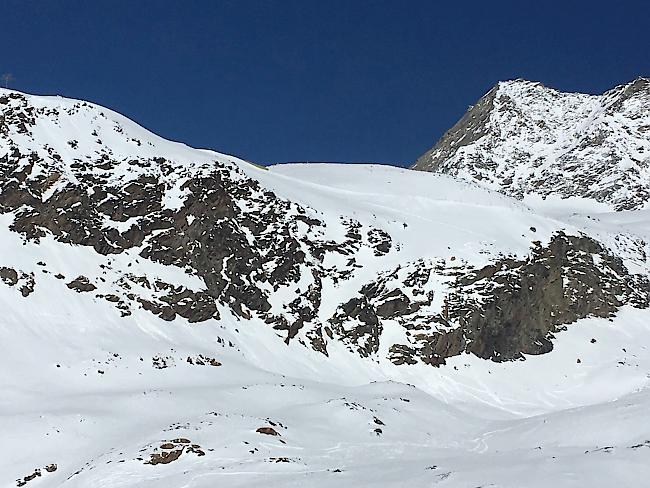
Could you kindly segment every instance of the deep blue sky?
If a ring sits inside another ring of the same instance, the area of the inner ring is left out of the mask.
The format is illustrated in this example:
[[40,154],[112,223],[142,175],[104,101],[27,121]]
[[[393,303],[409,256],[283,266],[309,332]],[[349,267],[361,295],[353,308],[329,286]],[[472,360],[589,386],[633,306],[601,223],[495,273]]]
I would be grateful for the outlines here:
[[393,1],[332,0],[270,1],[112,1],[0,0],[0,72],[14,73],[13,87],[27,92],[57,94],[90,100],[117,110],[163,136],[200,147],[208,147],[263,163],[302,160],[410,163],[425,150],[498,80],[520,77],[541,81],[558,89],[597,93],[641,75],[650,76],[650,1],[624,1]]

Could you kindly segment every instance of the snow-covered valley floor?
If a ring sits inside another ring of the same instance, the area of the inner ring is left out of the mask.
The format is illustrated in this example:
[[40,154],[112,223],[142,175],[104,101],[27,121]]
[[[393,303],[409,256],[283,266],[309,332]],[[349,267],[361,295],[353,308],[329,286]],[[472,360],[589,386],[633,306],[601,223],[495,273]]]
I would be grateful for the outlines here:
[[[41,476],[28,482],[28,486],[100,487],[323,486],[494,486],[507,487],[588,486],[636,486],[650,474],[650,444],[648,372],[648,315],[626,310],[621,319],[625,332],[605,320],[595,320],[570,329],[555,352],[518,363],[496,364],[468,357],[457,358],[441,369],[408,371],[420,387],[397,381],[364,365],[345,365],[322,381],[290,360],[281,369],[293,367],[297,374],[290,377],[253,365],[230,347],[215,343],[211,335],[220,332],[207,325],[197,334],[183,326],[166,337],[155,337],[135,328],[114,342],[105,334],[90,334],[97,324],[64,324],[65,318],[51,312],[47,324],[58,333],[43,329],[42,337],[28,336],[29,342],[3,351],[1,417],[3,437],[0,470],[7,488],[40,468]],[[147,464],[164,450],[183,453],[169,464]],[[189,364],[187,358],[201,354],[218,359],[222,366]],[[2,321],[3,335],[18,322]],[[283,351],[278,347],[276,361],[283,363]],[[82,337],[94,337],[82,348]],[[271,427],[270,434],[256,431]],[[110,321],[96,321],[109,328]],[[191,333],[191,341],[180,337]]]

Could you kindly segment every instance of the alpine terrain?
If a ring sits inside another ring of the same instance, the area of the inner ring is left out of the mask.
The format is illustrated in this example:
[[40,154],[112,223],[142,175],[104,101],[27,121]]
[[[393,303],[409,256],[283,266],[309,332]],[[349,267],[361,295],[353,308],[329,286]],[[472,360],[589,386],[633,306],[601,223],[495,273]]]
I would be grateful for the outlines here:
[[455,124],[411,169],[375,165],[291,164],[262,167],[234,157],[162,139],[113,111],[87,102],[0,90],[0,487],[323,487],[581,487],[642,486],[650,473],[650,83],[642,78],[599,96],[563,93],[522,79],[497,84]]

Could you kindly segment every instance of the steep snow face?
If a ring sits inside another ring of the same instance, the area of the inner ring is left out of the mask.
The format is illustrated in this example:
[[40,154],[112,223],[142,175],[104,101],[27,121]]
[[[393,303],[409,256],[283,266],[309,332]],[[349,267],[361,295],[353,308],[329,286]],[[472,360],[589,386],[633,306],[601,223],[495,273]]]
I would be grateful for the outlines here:
[[537,83],[521,80],[500,83],[472,106],[459,122],[442,137],[435,146],[416,161],[414,169],[444,173],[467,179],[516,197],[558,195],[564,198],[575,197],[588,198],[617,210],[644,208],[647,204],[650,192],[650,79],[640,78],[632,82],[615,88],[599,96],[560,92]]
[[264,169],[230,156],[166,141],[107,109],[85,102],[0,90],[0,431],[0,486],[105,487],[315,486],[562,486],[632,486],[648,475],[650,346],[648,295],[650,220],[647,211],[604,213],[588,203],[529,199],[524,202],[454,177],[372,165],[282,165]]

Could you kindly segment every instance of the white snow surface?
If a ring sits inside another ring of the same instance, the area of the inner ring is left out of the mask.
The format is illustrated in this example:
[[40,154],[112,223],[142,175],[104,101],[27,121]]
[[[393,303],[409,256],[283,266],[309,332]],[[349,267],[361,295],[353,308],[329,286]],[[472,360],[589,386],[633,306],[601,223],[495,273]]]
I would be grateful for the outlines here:
[[[114,306],[90,293],[70,293],[55,275],[86,276],[99,286],[96,293],[118,293],[115,283],[125,271],[200,290],[203,280],[178,268],[138,258],[139,248],[104,257],[91,248],[61,243],[48,236],[35,245],[10,230],[12,214],[0,215],[0,264],[35,276],[35,291],[25,299],[15,287],[0,285],[0,488],[18,486],[37,469],[39,474],[26,482],[26,487],[123,487],[190,488],[268,486],[351,487],[639,487],[650,477],[650,311],[624,307],[614,319],[585,318],[558,335],[551,353],[514,362],[494,363],[467,354],[451,358],[440,369],[422,364],[395,366],[382,355],[363,359],[340,344],[330,343],[329,358],[294,341],[287,346],[268,325],[257,319],[243,320],[220,308],[221,319],[192,324],[180,317],[169,323],[140,308],[124,318]],[[217,161],[238,167],[277,195],[302,205],[327,224],[327,235],[338,236],[341,216],[387,231],[395,247],[381,259],[364,250],[356,257],[361,266],[351,279],[325,291],[322,308],[324,316],[379,273],[419,259],[450,262],[451,257],[479,267],[499,255],[527,255],[534,240],[547,241],[555,231],[592,234],[616,252],[637,272],[648,273],[645,242],[650,242],[650,214],[646,210],[615,212],[591,200],[515,199],[448,176],[373,165],[297,164],[260,168],[236,158],[164,140],[118,114],[91,104],[54,97],[27,96],[32,105],[71,111],[67,116],[39,118],[31,137],[12,134],[22,148],[32,150],[73,179],[70,162],[110,148],[115,159],[164,157],[175,164],[165,202],[173,210],[183,198],[181,182]],[[145,464],[167,442],[184,448],[179,458],[168,464]],[[113,176],[123,184],[138,174],[126,165]],[[196,365],[199,355],[217,359],[222,366]],[[52,162],[44,145],[52,147],[62,160]],[[279,435],[256,433],[259,427],[272,427]],[[0,157],[9,149],[0,141]],[[274,307],[283,301],[280,289]],[[387,327],[383,334],[400,334]]]

